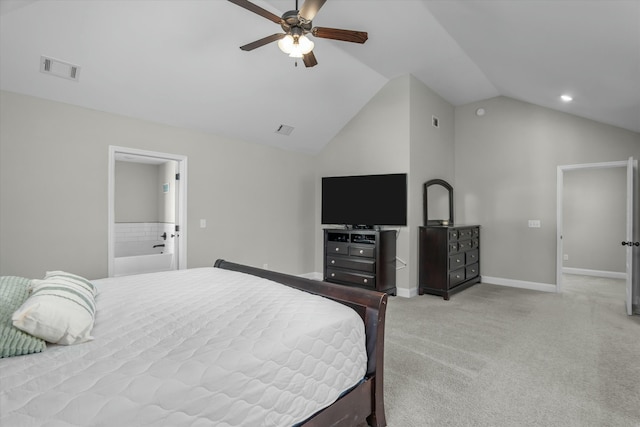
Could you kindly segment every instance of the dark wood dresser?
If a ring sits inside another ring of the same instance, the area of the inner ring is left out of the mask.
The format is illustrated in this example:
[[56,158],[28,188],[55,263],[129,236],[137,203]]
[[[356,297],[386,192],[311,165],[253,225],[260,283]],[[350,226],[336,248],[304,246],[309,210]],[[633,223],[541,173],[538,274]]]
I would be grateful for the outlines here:
[[329,282],[352,286],[360,287],[396,295],[396,270],[395,266],[396,254],[396,230],[364,230],[354,229],[350,230],[332,229],[324,229],[324,280]]
[[440,225],[419,227],[419,286],[418,291],[421,296],[425,293],[443,296],[447,301],[451,294],[463,290],[476,283],[480,282],[480,225],[458,225],[452,226]]

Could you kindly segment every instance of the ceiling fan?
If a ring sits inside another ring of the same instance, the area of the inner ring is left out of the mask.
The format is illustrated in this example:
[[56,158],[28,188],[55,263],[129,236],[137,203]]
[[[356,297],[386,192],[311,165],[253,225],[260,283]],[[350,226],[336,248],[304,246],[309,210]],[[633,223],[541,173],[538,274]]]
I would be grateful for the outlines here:
[[249,51],[278,40],[279,48],[291,57],[302,59],[306,67],[312,67],[318,64],[313,51],[314,43],[306,37],[307,33],[316,37],[364,44],[368,38],[367,32],[321,27],[313,27],[312,21],[326,0],[305,0],[302,7],[298,10],[298,1],[294,2],[296,9],[286,12],[280,17],[246,0],[227,0],[235,4],[270,20],[280,25],[284,32],[271,35],[240,47],[243,51]]

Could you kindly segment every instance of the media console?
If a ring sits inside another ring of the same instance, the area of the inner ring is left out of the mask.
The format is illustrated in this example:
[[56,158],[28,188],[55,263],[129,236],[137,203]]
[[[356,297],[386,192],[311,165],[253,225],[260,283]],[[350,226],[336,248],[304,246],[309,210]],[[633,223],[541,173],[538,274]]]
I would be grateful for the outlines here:
[[356,229],[347,230],[337,229],[324,229],[324,280],[329,282],[365,288],[396,295],[396,230],[378,230]]

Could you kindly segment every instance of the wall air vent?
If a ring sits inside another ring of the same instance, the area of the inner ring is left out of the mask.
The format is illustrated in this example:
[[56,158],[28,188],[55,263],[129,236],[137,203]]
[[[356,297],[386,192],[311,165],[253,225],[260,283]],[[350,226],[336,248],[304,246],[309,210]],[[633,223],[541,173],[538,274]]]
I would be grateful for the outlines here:
[[42,55],[40,59],[40,71],[44,73],[60,77],[71,80],[78,81],[79,77],[80,67],[76,65],[63,61]]
[[294,129],[294,127],[282,124],[276,129],[275,133],[281,134],[282,135],[289,136],[292,132]]

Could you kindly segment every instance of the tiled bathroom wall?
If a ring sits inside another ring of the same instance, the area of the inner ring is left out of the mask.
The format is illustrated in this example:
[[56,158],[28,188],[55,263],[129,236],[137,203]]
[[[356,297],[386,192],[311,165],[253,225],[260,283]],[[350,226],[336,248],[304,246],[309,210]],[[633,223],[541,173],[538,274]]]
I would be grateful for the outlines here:
[[[115,223],[115,240],[114,249],[115,257],[122,257],[166,253],[174,253],[174,239],[170,237],[174,233],[175,225],[172,223]],[[166,232],[166,241],[160,236]]]

